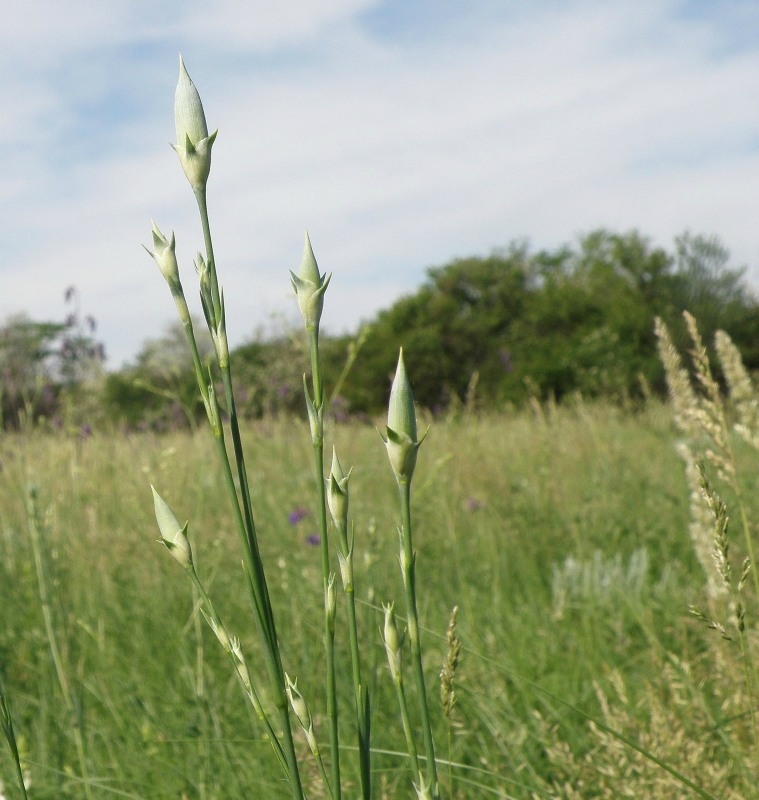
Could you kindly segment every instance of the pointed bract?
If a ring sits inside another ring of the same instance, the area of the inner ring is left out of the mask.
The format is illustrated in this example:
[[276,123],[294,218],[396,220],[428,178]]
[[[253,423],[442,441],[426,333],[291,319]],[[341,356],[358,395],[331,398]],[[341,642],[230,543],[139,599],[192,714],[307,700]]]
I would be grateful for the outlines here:
[[152,251],[145,247],[146,252],[155,260],[164,278],[172,289],[179,284],[180,279],[179,274],[178,264],[175,251],[175,236],[173,230],[169,241],[168,241],[152,220],[152,234],[154,250]]
[[177,562],[187,569],[193,566],[191,549],[187,534],[187,524],[182,526],[169,506],[151,485],[153,494],[155,515],[163,543],[169,550]]
[[403,359],[403,352],[401,348],[396,371],[391,390],[388,411],[388,420],[385,433],[381,435],[387,450],[392,469],[398,482],[410,482],[415,468],[418,449],[427,433],[417,440],[417,426],[413,395]]
[[387,426],[398,434],[406,436],[415,443],[417,434],[416,415],[413,396],[403,357],[403,351],[401,347],[399,354],[395,376],[392,385],[389,401]]
[[328,478],[327,493],[327,501],[333,521],[336,527],[343,529],[347,527],[348,508],[349,502],[348,482],[350,477],[351,469],[346,475],[343,471],[333,446],[333,455],[330,473]]
[[318,329],[323,307],[324,294],[331,278],[320,274],[307,231],[306,233],[300,270],[297,275],[291,271],[291,281],[297,297],[299,307],[307,329]]
[[180,64],[179,77],[176,89],[174,106],[177,143],[172,146],[177,153],[184,171],[193,189],[197,191],[205,187],[210,170],[212,146],[217,135],[217,131],[209,136],[203,108],[198,91],[191,80],[180,54]]

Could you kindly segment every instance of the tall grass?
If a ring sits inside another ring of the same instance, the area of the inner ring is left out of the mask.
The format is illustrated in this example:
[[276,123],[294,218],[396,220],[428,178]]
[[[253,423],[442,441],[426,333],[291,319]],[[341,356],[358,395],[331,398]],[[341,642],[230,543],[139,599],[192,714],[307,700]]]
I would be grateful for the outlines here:
[[[644,797],[661,772],[550,695],[625,731],[700,779],[719,797],[730,795],[719,787],[742,780],[731,750],[722,746],[720,723],[746,731],[733,683],[725,678],[725,652],[711,630],[688,617],[686,603],[698,603],[704,575],[688,538],[689,501],[668,410],[655,404],[638,416],[602,405],[550,409],[543,419],[528,412],[440,421],[428,438],[416,472],[418,578],[425,589],[419,601],[420,628],[427,638],[426,674],[439,672],[448,649],[445,634],[453,600],[460,606],[456,634],[462,643],[451,723],[451,787],[446,765],[439,776],[446,795],[460,798],[558,796],[612,796],[622,785]],[[196,567],[229,622],[246,619],[250,604],[235,590],[240,569],[231,517],[215,513],[225,494],[222,477],[207,468],[214,446],[203,435],[97,434],[85,441],[34,433],[0,439],[3,479],[0,483],[0,658],[31,790],[43,797],[81,798],[75,742],[60,702],[45,636],[26,521],[26,486],[34,474],[41,508],[49,508],[48,542],[58,595],[68,614],[59,641],[73,655],[75,689],[81,699],[85,748],[95,797],[177,798],[245,797],[251,784],[276,797],[282,786],[276,757],[255,728],[255,717],[240,704],[237,682],[172,561],[151,550],[156,534],[144,485],[161,485],[167,497],[187,497],[185,512],[197,530],[208,531]],[[243,443],[251,460],[251,494],[259,514],[262,558],[274,566],[269,590],[286,636],[284,655],[305,697],[319,697],[324,677],[312,669],[322,654],[321,568],[311,536],[319,527],[313,510],[308,424],[297,420],[270,420],[242,427]],[[351,505],[357,538],[365,543],[354,564],[358,634],[371,643],[363,671],[372,690],[376,797],[409,796],[406,748],[378,631],[381,601],[398,593],[395,482],[385,463],[376,459],[377,433],[373,427],[356,424],[326,429],[346,462],[363,465],[351,476]],[[446,719],[436,705],[431,709],[438,742],[449,739]],[[350,709],[353,682],[340,672],[340,700]],[[12,799],[11,766],[2,750],[0,771]],[[241,642],[255,664],[260,648],[248,634]],[[673,780],[658,797],[689,797]],[[747,471],[750,453],[739,449],[737,462]],[[347,748],[353,747],[349,720],[343,720]],[[324,716],[313,714],[317,731],[325,730]],[[319,777],[307,771],[305,780],[314,787]],[[267,480],[271,475],[288,475],[288,482]],[[339,663],[350,657],[343,640]],[[617,694],[622,678],[626,703]]]

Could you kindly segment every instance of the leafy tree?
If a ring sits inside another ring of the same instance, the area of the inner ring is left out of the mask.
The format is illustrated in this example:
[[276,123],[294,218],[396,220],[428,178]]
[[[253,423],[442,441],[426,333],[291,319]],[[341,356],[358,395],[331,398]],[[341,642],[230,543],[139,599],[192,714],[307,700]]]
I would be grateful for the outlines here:
[[80,311],[78,293],[74,287],[69,287],[64,295],[69,311],[63,322],[45,321],[34,321],[24,314],[9,317],[0,328],[0,377],[2,381],[2,421],[4,426],[17,427],[25,420],[31,420],[43,416],[49,418],[60,417],[83,396],[79,389],[86,383],[93,381],[101,374],[105,356],[103,345],[95,339],[96,322],[92,316],[83,317]]

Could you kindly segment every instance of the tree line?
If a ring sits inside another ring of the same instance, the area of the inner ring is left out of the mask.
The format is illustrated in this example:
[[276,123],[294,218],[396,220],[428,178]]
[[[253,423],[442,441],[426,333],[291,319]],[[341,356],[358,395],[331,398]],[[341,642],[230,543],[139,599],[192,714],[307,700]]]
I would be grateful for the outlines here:
[[[427,270],[424,283],[348,335],[323,337],[325,384],[333,415],[375,415],[385,406],[398,350],[402,345],[418,403],[436,413],[464,405],[490,410],[522,403],[530,397],[561,399],[571,394],[625,401],[665,391],[652,325],[657,315],[667,323],[679,345],[688,346],[681,316],[684,309],[694,314],[707,342],[719,328],[727,331],[738,346],[749,369],[759,369],[759,305],[742,269],[731,265],[728,249],[716,238],[684,232],[669,250],[655,245],[638,231],[621,233],[599,230],[580,236],[575,244],[534,252],[526,242],[516,242],[487,256],[464,258]],[[193,427],[202,412],[180,326],[172,326],[162,337],[146,342],[132,364],[109,374],[103,369],[104,351],[96,339],[95,321],[79,312],[77,294],[71,293],[75,306],[64,322],[34,322],[24,317],[9,319],[0,330],[0,374],[3,380],[2,415],[6,429],[32,417],[78,425],[114,423],[130,428]],[[257,335],[231,353],[240,391],[238,410],[250,417],[303,412],[302,373],[307,356],[301,330],[282,325],[280,331]]]

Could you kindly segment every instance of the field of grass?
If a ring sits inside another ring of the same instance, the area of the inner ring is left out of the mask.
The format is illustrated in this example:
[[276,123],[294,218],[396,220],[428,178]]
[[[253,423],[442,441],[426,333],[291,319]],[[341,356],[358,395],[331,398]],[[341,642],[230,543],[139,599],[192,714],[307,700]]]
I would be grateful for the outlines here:
[[[688,537],[689,496],[669,409],[654,403],[638,413],[579,402],[561,409],[435,421],[419,456],[414,489],[418,598],[439,754],[442,797],[686,798],[699,795],[618,737],[625,737],[693,780],[709,797],[756,797],[757,748],[752,741],[737,648],[688,614],[688,604],[706,606],[704,573]],[[222,800],[287,796],[278,765],[216,639],[201,618],[190,585],[158,540],[150,490],[153,482],[189,529],[197,566],[229,628],[240,635],[253,672],[257,664],[248,597],[241,592],[239,544],[226,508],[210,435],[94,434],[86,439],[33,432],[0,438],[0,664],[32,798],[84,798],[83,768],[91,798]],[[312,458],[307,423],[289,420],[251,424],[244,431],[252,493],[286,668],[310,702],[318,735],[323,721],[322,590],[313,496]],[[327,431],[351,477],[351,508],[356,540],[356,594],[372,703],[377,798],[412,797],[398,716],[381,638],[381,603],[403,596],[398,567],[396,486],[375,428],[356,424]],[[453,606],[459,606],[458,636],[463,645],[450,730],[439,708],[437,676],[446,653],[445,629]],[[29,527],[35,512],[48,595],[41,596]],[[8,800],[15,798],[10,756],[0,747],[0,771]],[[756,464],[746,463],[746,504],[756,506]],[[344,708],[351,704],[350,680],[339,682]],[[52,659],[49,629],[54,631],[59,653]],[[36,487],[36,511],[29,508],[29,486]],[[321,798],[314,782],[308,797]]]

